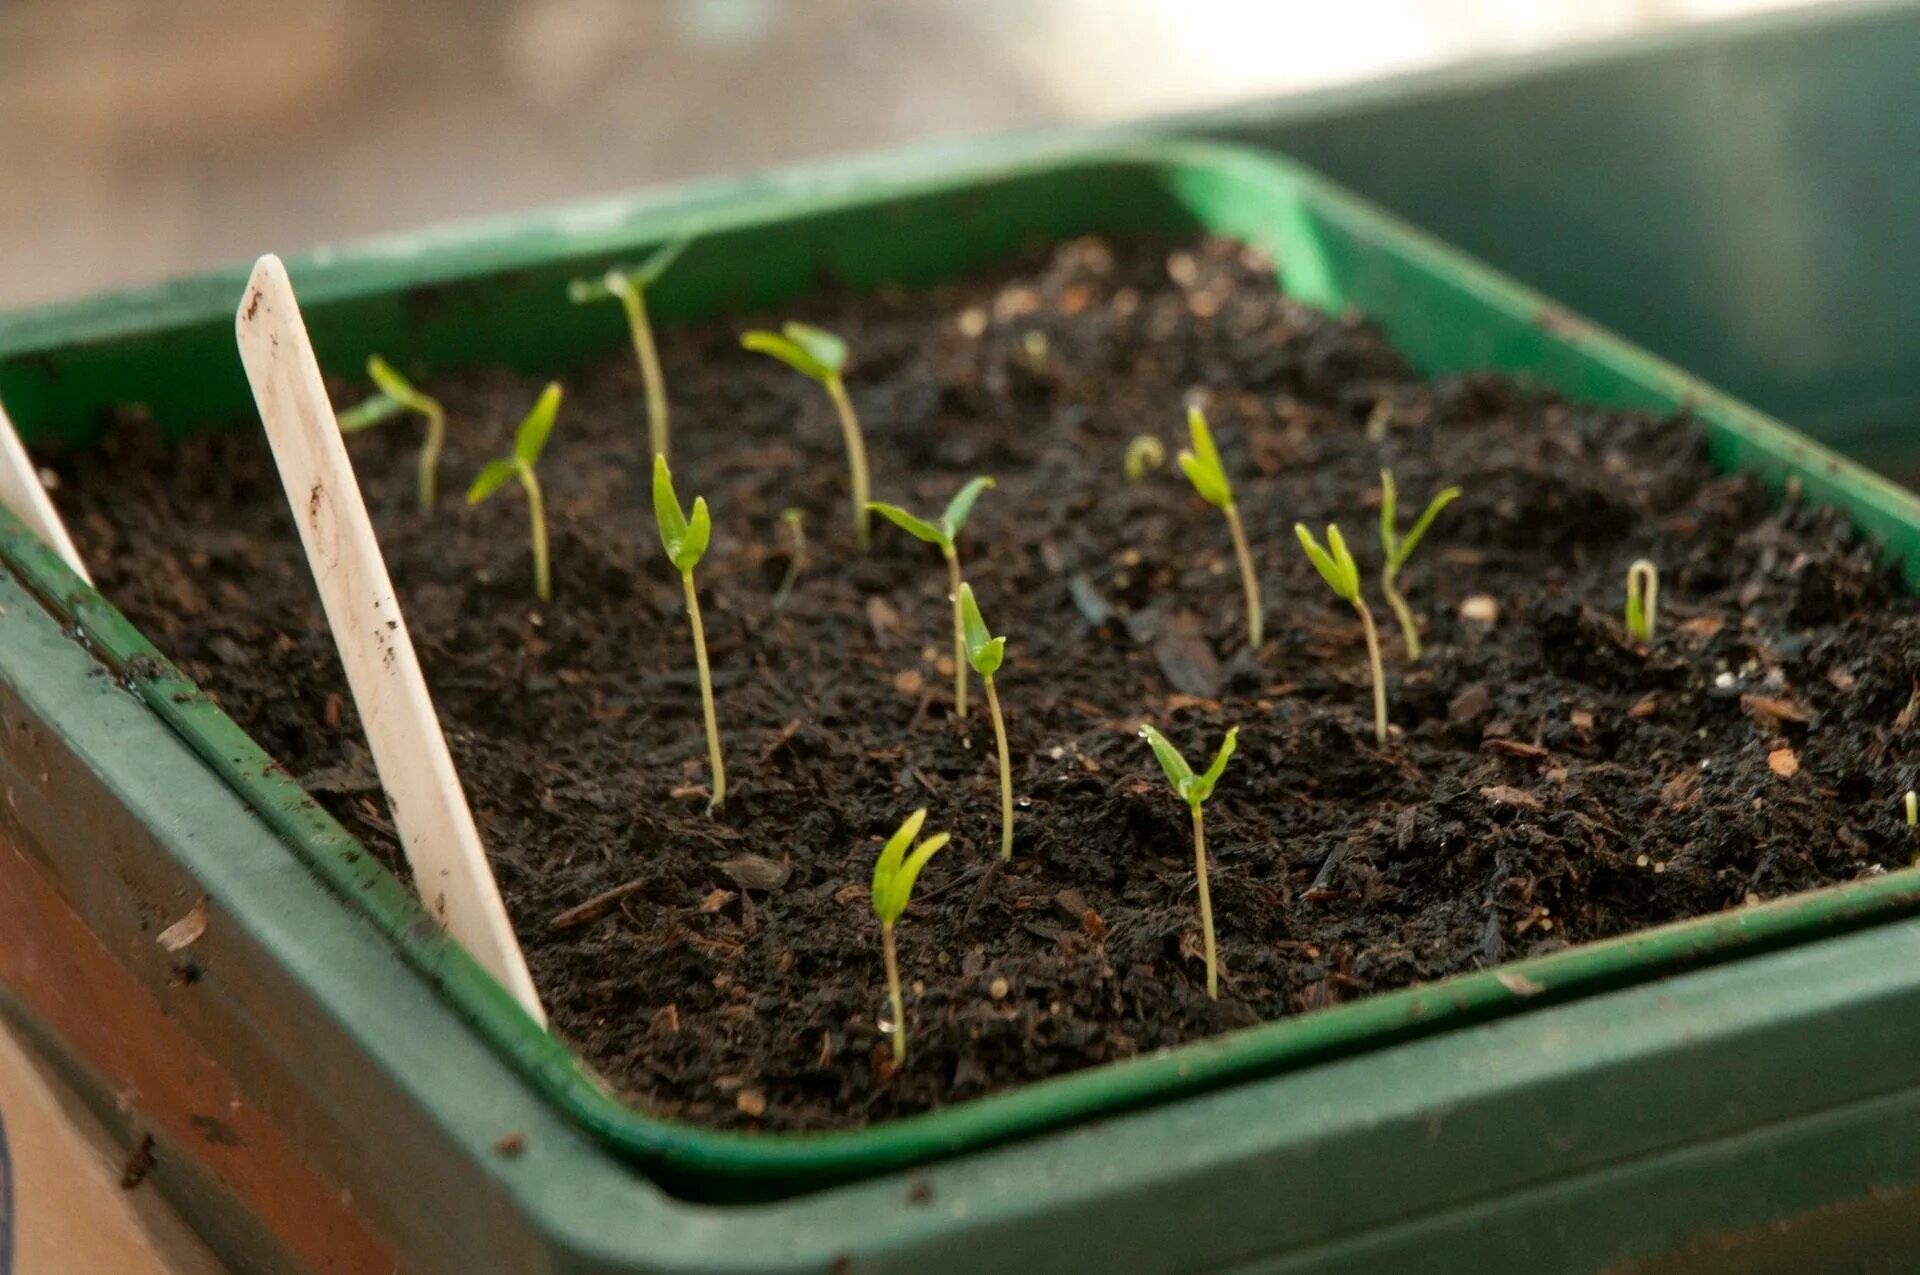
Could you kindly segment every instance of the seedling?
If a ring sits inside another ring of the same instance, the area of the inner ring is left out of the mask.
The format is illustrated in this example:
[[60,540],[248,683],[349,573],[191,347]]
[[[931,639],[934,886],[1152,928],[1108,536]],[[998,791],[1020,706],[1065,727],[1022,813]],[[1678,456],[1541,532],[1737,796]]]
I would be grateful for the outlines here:
[[1132,439],[1125,452],[1124,470],[1129,482],[1139,482],[1145,475],[1148,469],[1158,469],[1165,463],[1165,448],[1158,437],[1143,434]]
[[418,461],[418,498],[422,510],[431,510],[436,498],[437,472],[445,441],[446,420],[442,405],[435,399],[418,391],[380,356],[371,356],[367,363],[367,372],[379,392],[337,416],[342,433],[355,433],[408,411],[418,414],[426,420],[427,430]]
[[1203,811],[1237,746],[1237,726],[1229,729],[1211,766],[1203,774],[1197,775],[1163,735],[1150,724],[1142,724],[1140,733],[1148,742],[1174,790],[1189,806],[1192,818],[1200,915],[1202,924],[1209,998],[1218,1000],[1218,963],[1209,889]]
[[746,349],[767,354],[825,387],[840,419],[850,470],[853,515],[858,543],[862,551],[869,545],[869,479],[862,431],[842,378],[848,352],[845,342],[830,332],[798,322],[785,322],[780,333],[758,330],[743,334],[742,343]]
[[647,312],[645,295],[693,241],[690,235],[664,245],[635,267],[610,270],[598,278],[576,278],[568,284],[568,297],[575,305],[616,298],[624,307],[645,389],[652,452],[656,455],[667,455],[669,442],[669,411],[662,371]]
[[542,495],[536,473],[536,465],[552,431],[562,395],[561,386],[555,381],[547,386],[517,429],[512,455],[488,462],[476,476],[467,493],[467,503],[471,506],[484,501],[509,480],[517,477],[525,490],[528,500],[536,595],[543,602],[551,598],[547,530]]
[[779,610],[784,606],[808,561],[808,554],[804,528],[804,511],[798,508],[787,508],[782,515],[783,524],[788,528],[792,546],[787,570],[771,603],[773,610]]
[[865,508],[881,515],[912,536],[939,547],[946,561],[952,613],[955,683],[956,716],[964,719],[968,710],[966,659],[960,597],[962,576],[955,543],[981,493],[995,484],[990,476],[978,476],[968,481],[953,497],[937,521],[927,522],[897,506],[880,502],[870,502]]
[[892,1012],[892,1047],[895,1066],[904,1065],[907,1055],[907,1026],[893,929],[907,907],[915,881],[927,862],[951,840],[948,833],[936,833],[909,850],[927,817],[927,809],[921,808],[908,817],[885,845],[874,867],[871,895],[874,910],[882,925],[883,952]]
[[1326,529],[1327,547],[1323,549],[1304,524],[1296,523],[1296,535],[1310,560],[1337,597],[1354,607],[1362,621],[1372,674],[1376,741],[1383,745],[1387,738],[1387,710],[1383,666],[1376,627],[1361,591],[1359,570],[1337,525],[1329,524]]
[[1257,650],[1262,643],[1263,619],[1258,582],[1244,530],[1230,487],[1204,415],[1198,407],[1190,407],[1188,414],[1191,448],[1179,453],[1177,460],[1197,493],[1208,503],[1220,509],[1227,519],[1231,532],[1246,600],[1250,648]]
[[1920,826],[1920,794],[1910,788],[1905,795],[1904,806],[1907,825],[1912,829]]
[[989,635],[969,584],[961,583],[957,593],[964,626],[968,662],[982,680],[996,739],[1001,793],[1002,835],[1002,859],[1010,861],[1013,842],[1013,800],[1009,752],[1003,717],[997,699],[994,676],[1004,661],[1005,637]]
[[1631,564],[1627,572],[1624,622],[1627,631],[1637,642],[1646,643],[1652,641],[1657,619],[1658,589],[1658,569],[1651,561],[1640,559]]
[[1398,535],[1396,524],[1396,488],[1391,470],[1382,469],[1381,534],[1384,557],[1381,590],[1402,628],[1407,657],[1414,662],[1421,658],[1421,646],[1415,618],[1396,586],[1396,576],[1439,513],[1461,494],[1458,486],[1449,486],[1436,494],[1403,538]]
[[666,456],[658,454],[654,457],[653,502],[660,539],[671,563],[681,573],[698,669],[713,785],[709,811],[722,805],[725,797],[725,771],[719,736],[710,669],[693,572],[710,543],[711,520],[704,497],[695,497],[690,516],[684,513],[674,489]]

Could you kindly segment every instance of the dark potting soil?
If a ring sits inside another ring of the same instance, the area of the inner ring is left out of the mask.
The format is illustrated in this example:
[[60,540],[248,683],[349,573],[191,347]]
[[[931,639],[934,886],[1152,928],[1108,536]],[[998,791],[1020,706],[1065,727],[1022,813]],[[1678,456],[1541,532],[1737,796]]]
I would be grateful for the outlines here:
[[[437,511],[414,509],[415,422],[388,423],[349,441],[454,753],[555,1031],[647,1109],[707,1125],[799,1130],[861,1125],[1527,955],[1899,867],[1915,853],[1897,799],[1914,782],[1920,643],[1915,607],[1840,518],[1790,503],[1770,510],[1754,482],[1713,472],[1689,423],[1583,408],[1491,376],[1422,381],[1366,322],[1318,315],[1275,293],[1268,268],[1225,242],[1170,251],[1078,241],[995,277],[919,295],[821,296],[785,312],[845,334],[878,496],[933,514],[965,478],[995,475],[961,541],[966,572],[1010,655],[1000,677],[1019,799],[1014,860],[1001,871],[992,733],[981,708],[953,720],[947,588],[937,551],[877,521],[872,552],[854,551],[840,432],[819,387],[737,346],[745,321],[663,333],[679,490],[711,501],[716,536],[698,575],[731,785],[727,807],[709,816],[700,707],[683,599],[650,520],[641,382],[628,357],[609,356],[575,374],[541,470],[551,512],[556,597],[536,606],[518,488],[470,509],[459,496],[480,463],[504,451],[538,384],[496,372],[434,379],[452,422]],[[392,829],[267,449],[255,428],[166,448],[125,422],[98,452],[59,459],[60,496],[105,592],[381,858],[401,868]],[[1127,441],[1145,431],[1178,449],[1189,397],[1206,404],[1243,508],[1267,603],[1268,640],[1250,653],[1226,525],[1169,464],[1132,485],[1121,476]],[[866,888],[879,842],[917,805],[956,842],[930,863],[899,932],[913,1054],[901,1073],[889,1067],[879,935]],[[1206,999],[1188,819],[1137,732],[1149,719],[1200,765],[1235,723],[1241,746],[1207,811],[1223,996]],[[1293,522],[1342,522],[1358,552],[1387,652],[1393,738],[1375,746],[1360,626],[1298,551]],[[1379,469],[1396,472],[1406,520],[1443,484],[1462,485],[1402,578],[1429,645],[1412,665],[1377,591]],[[1660,631],[1644,650],[1622,634],[1623,576],[1640,556],[1662,569]],[[784,610],[771,605],[789,562],[782,510],[802,507],[811,555]]]

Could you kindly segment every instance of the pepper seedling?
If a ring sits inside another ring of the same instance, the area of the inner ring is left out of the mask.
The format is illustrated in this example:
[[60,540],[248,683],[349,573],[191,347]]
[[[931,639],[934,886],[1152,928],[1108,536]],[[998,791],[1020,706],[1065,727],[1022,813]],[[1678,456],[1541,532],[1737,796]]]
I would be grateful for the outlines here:
[[804,528],[804,511],[798,508],[790,507],[783,511],[782,522],[788,528],[791,545],[787,570],[772,600],[771,607],[776,611],[783,608],[808,561],[808,554]]
[[541,490],[536,473],[536,465],[553,429],[562,394],[560,383],[554,382],[548,385],[517,429],[512,455],[487,462],[466,492],[469,506],[483,502],[508,481],[517,477],[525,490],[528,501],[536,596],[543,602],[551,598],[547,529]]
[[1124,458],[1124,472],[1129,482],[1140,482],[1149,469],[1159,469],[1165,463],[1165,448],[1160,439],[1152,435],[1142,434],[1129,441]]
[[965,634],[967,660],[982,680],[996,741],[1001,793],[1002,859],[1010,861],[1013,843],[1013,799],[1009,752],[1004,722],[997,697],[994,677],[1004,661],[1005,636],[990,636],[969,584],[961,583],[957,593]]
[[1296,523],[1296,535],[1311,562],[1337,597],[1354,607],[1362,621],[1372,675],[1376,742],[1384,744],[1387,738],[1387,711],[1383,665],[1377,631],[1370,611],[1361,592],[1359,570],[1337,525],[1329,524],[1326,529],[1327,547],[1323,549],[1304,524]]
[[1624,621],[1627,632],[1638,642],[1645,643],[1652,641],[1657,619],[1658,591],[1658,569],[1651,561],[1640,559],[1629,565],[1626,577],[1626,595]]
[[436,500],[437,473],[445,441],[446,419],[443,407],[437,400],[419,391],[382,358],[376,355],[368,358],[367,371],[378,392],[337,416],[342,433],[355,433],[409,411],[419,415],[425,420],[427,428],[418,461],[417,489],[421,509],[430,511]]
[[969,480],[953,497],[937,521],[927,522],[898,506],[881,502],[869,502],[865,508],[879,514],[915,538],[939,547],[946,562],[952,611],[956,717],[964,719],[968,710],[966,663],[960,596],[962,575],[955,543],[981,493],[995,485],[993,478],[982,475]]
[[1263,616],[1258,582],[1241,518],[1204,414],[1198,407],[1189,407],[1188,418],[1191,447],[1179,453],[1177,460],[1195,490],[1204,500],[1222,511],[1229,524],[1246,600],[1250,648],[1257,650],[1262,642]]
[[846,342],[828,331],[798,322],[786,322],[779,333],[762,330],[749,331],[742,336],[743,348],[768,355],[823,386],[833,403],[840,422],[848,458],[852,493],[852,508],[858,544],[863,551],[869,545],[869,482],[863,434],[842,377],[848,354]]
[[695,497],[690,516],[683,512],[674,488],[666,456],[658,454],[654,457],[653,502],[659,535],[667,556],[682,578],[696,658],[713,785],[709,811],[719,807],[724,803],[726,780],[709,662],[693,572],[708,547],[711,535],[711,519],[704,497]]
[[1229,729],[1211,765],[1203,774],[1197,775],[1170,742],[1152,725],[1143,723],[1140,733],[1147,741],[1176,794],[1189,805],[1192,820],[1199,902],[1207,975],[1207,992],[1211,999],[1218,1000],[1218,967],[1215,936],[1209,890],[1203,811],[1237,746],[1237,726]]
[[637,266],[611,269],[597,278],[576,278],[568,284],[568,300],[579,305],[609,299],[617,299],[624,309],[645,389],[652,454],[667,455],[669,442],[669,410],[660,362],[646,307],[646,291],[658,281],[693,241],[689,235],[662,246]]
[[905,911],[918,876],[931,857],[949,842],[950,834],[937,832],[909,850],[928,815],[924,807],[909,816],[884,846],[874,868],[871,893],[873,908],[882,925],[883,953],[893,1018],[892,1049],[895,1066],[904,1065],[907,1055],[907,1028],[894,934],[895,926]]
[[1439,513],[1462,494],[1458,486],[1449,486],[1436,494],[1403,538],[1398,533],[1396,523],[1397,492],[1392,472],[1384,468],[1380,472],[1382,490],[1381,509],[1381,534],[1384,557],[1381,586],[1383,595],[1394,612],[1402,630],[1408,659],[1418,661],[1421,657],[1421,646],[1415,618],[1396,586],[1396,576]]

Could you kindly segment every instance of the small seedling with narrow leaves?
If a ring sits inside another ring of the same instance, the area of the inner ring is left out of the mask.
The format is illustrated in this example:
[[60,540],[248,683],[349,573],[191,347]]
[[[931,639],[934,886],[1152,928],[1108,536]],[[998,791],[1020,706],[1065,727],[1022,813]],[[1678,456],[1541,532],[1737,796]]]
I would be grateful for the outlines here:
[[653,502],[659,535],[665,552],[682,579],[696,657],[712,777],[711,810],[723,805],[726,785],[725,770],[718,729],[712,680],[693,571],[705,552],[711,539],[711,519],[704,497],[695,497],[690,515],[683,511],[674,488],[666,456],[654,455]]
[[1199,902],[1207,976],[1207,991],[1210,998],[1218,1000],[1218,963],[1209,888],[1208,868],[1203,811],[1237,746],[1237,727],[1230,728],[1212,763],[1204,773],[1196,775],[1181,755],[1153,725],[1142,723],[1140,734],[1146,739],[1175,793],[1189,805],[1192,820]]
[[898,506],[881,502],[870,502],[866,507],[916,538],[939,547],[946,562],[952,614],[956,717],[964,719],[968,710],[966,665],[960,597],[962,575],[956,544],[957,539],[981,493],[995,485],[993,478],[982,475],[969,480],[953,497],[937,520],[931,522],[920,518]]
[[368,359],[366,372],[377,388],[377,393],[337,416],[342,433],[355,433],[404,413],[413,412],[426,421],[426,434],[418,459],[417,491],[420,508],[430,510],[436,501],[437,473],[445,442],[446,419],[443,407],[437,400],[421,392],[377,354]]
[[561,386],[556,381],[546,387],[518,428],[512,454],[489,462],[479,471],[467,493],[467,504],[476,505],[485,500],[511,479],[518,478],[525,491],[528,502],[536,595],[543,602],[551,598],[551,589],[547,531],[542,494],[536,472],[536,466],[554,426],[562,394]]
[[1126,450],[1124,460],[1124,471],[1129,482],[1140,482],[1149,469],[1159,469],[1165,462],[1165,448],[1160,439],[1152,435],[1142,434],[1131,440]]
[[1657,567],[1651,561],[1640,559],[1631,564],[1627,571],[1624,622],[1628,634],[1636,641],[1646,643],[1652,641],[1657,621],[1658,593],[1659,585]]
[[873,908],[882,926],[883,954],[892,1014],[892,1050],[895,1067],[905,1064],[907,1056],[907,1026],[893,930],[910,902],[913,886],[926,863],[951,840],[948,833],[937,833],[914,845],[928,814],[923,807],[908,817],[885,845],[874,867],[871,892]]
[[1384,559],[1381,585],[1382,593],[1400,624],[1408,659],[1418,661],[1421,657],[1421,646],[1416,620],[1396,585],[1397,573],[1410,556],[1439,513],[1462,494],[1458,486],[1450,486],[1436,493],[1403,538],[1397,531],[1397,493],[1392,471],[1383,468],[1380,472],[1382,490],[1381,509],[1381,534]]
[[1191,447],[1179,453],[1177,460],[1196,492],[1208,503],[1221,510],[1229,524],[1245,595],[1250,647],[1257,651],[1263,638],[1263,614],[1258,581],[1241,518],[1204,414],[1198,407],[1189,407],[1188,418]]
[[864,550],[869,545],[869,481],[863,434],[842,377],[848,355],[847,343],[828,331],[802,323],[787,322],[779,333],[757,329],[743,334],[742,343],[746,349],[766,354],[826,388],[840,421],[849,464],[854,524],[859,547]]
[[1002,859],[1010,861],[1013,845],[1013,799],[1009,752],[1004,721],[996,694],[995,676],[1005,659],[1005,637],[989,634],[969,584],[962,583],[957,592],[964,630],[967,660],[982,681],[996,741],[1001,792],[1002,844]]
[[637,266],[611,269],[596,278],[576,278],[568,284],[568,298],[577,305],[610,299],[619,300],[625,312],[646,395],[651,451],[658,456],[669,453],[669,410],[661,366],[646,307],[646,292],[659,280],[693,241],[690,235],[663,245]]
[[1351,605],[1359,615],[1362,622],[1372,675],[1375,735],[1378,743],[1385,744],[1387,737],[1387,709],[1383,665],[1377,631],[1370,611],[1362,594],[1359,570],[1337,525],[1329,524],[1326,529],[1327,545],[1323,550],[1304,524],[1295,523],[1296,536],[1311,562],[1337,597]]
[[787,527],[791,546],[789,553],[787,570],[772,600],[771,607],[777,611],[784,607],[808,561],[808,553],[804,527],[804,510],[791,507],[783,511],[782,524]]

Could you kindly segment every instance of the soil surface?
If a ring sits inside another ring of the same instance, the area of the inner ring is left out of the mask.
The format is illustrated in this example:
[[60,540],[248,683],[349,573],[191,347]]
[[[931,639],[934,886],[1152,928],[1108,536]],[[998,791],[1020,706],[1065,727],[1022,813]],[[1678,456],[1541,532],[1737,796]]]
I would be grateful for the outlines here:
[[[536,606],[519,488],[469,509],[460,494],[484,460],[503,453],[538,384],[496,372],[433,379],[452,421],[437,512],[414,509],[417,422],[390,422],[349,441],[451,744],[554,1027],[617,1087],[659,1114],[709,1125],[780,1130],[856,1126],[1519,957],[1903,866],[1916,852],[1897,805],[1915,778],[1920,632],[1914,606],[1842,521],[1713,472],[1689,423],[1588,409],[1490,377],[1422,380],[1362,321],[1318,315],[1275,293],[1268,268],[1230,243],[1117,247],[1079,240],[986,279],[921,295],[823,295],[776,316],[662,334],[680,491],[709,498],[715,541],[697,573],[730,777],[729,803],[710,817],[700,706],[683,596],[650,520],[641,381],[627,356],[577,370],[541,468],[552,518],[555,600]],[[104,591],[377,854],[401,868],[388,817],[269,455],[254,429],[166,449],[130,420],[98,452],[58,459],[59,495]],[[967,477],[995,475],[960,543],[967,575],[1010,655],[999,677],[1019,798],[1014,859],[1001,870],[993,737],[977,691],[968,721],[953,720],[947,586],[937,551],[877,521],[872,552],[854,551],[840,431],[820,388],[738,346],[739,331],[794,316],[846,335],[878,496],[932,515]],[[930,863],[898,932],[913,1051],[904,1071],[891,1069],[870,867],[883,837],[918,805],[956,841]],[[1202,766],[1233,723],[1241,744],[1206,814],[1224,980],[1218,1003],[1205,997],[1189,819],[1137,732],[1146,719]],[[1205,403],[1240,499],[1267,603],[1265,647],[1250,653],[1227,526],[1173,465],[1188,399]],[[1341,521],[1358,553],[1386,652],[1393,737],[1375,746],[1360,623],[1316,577],[1293,538],[1292,523]],[[1429,648],[1414,666],[1377,591],[1379,469],[1396,472],[1406,521],[1445,483],[1464,487],[1402,574]],[[1627,641],[1620,620],[1626,567],[1645,556],[1662,570],[1660,630],[1648,648]],[[784,609],[772,604],[790,560],[782,510],[803,508],[811,554]],[[1129,485],[1121,456],[1141,432],[1165,440],[1169,464]]]

